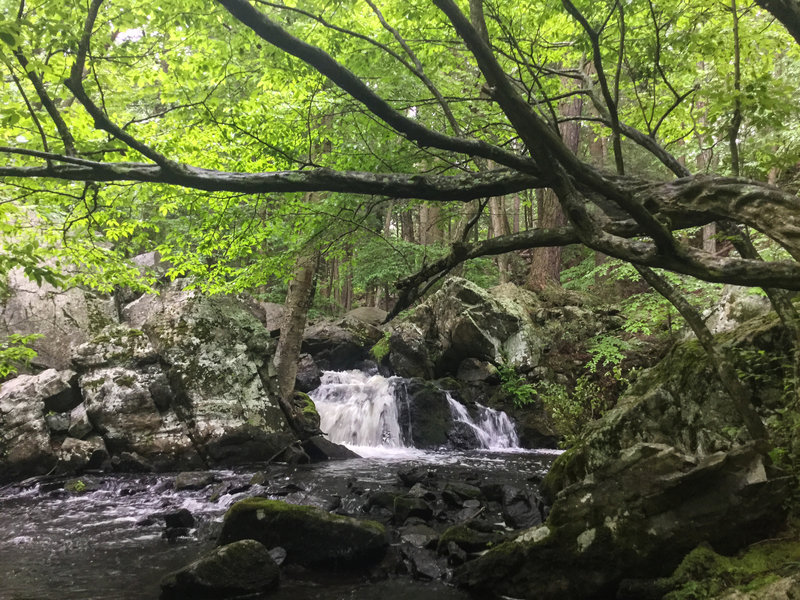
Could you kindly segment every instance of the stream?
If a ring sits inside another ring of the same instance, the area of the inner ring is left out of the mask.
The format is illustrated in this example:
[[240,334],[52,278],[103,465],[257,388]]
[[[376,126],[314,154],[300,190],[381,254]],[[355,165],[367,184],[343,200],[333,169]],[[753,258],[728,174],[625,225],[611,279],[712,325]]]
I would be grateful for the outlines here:
[[[134,600],[158,597],[160,578],[192,561],[213,546],[225,512],[234,501],[256,495],[357,515],[369,491],[396,489],[398,469],[424,465],[442,480],[486,479],[533,487],[548,469],[558,452],[514,449],[507,441],[497,441],[496,447],[464,451],[425,451],[404,447],[397,439],[387,438],[383,433],[373,435],[374,445],[353,447],[363,458],[306,465],[254,465],[234,470],[217,470],[205,472],[213,482],[201,489],[175,489],[176,474],[86,474],[80,477],[82,493],[66,492],[64,479],[36,480],[0,487],[0,600]],[[464,598],[460,592],[441,583],[413,581],[407,577],[367,583],[359,581],[311,582],[284,577],[279,590],[268,595],[277,600],[394,599],[411,598],[415,600]],[[196,522],[183,536],[165,536],[165,516],[181,509],[189,510]],[[372,420],[380,431],[389,426],[379,413]],[[495,427],[503,420],[497,413],[485,421]],[[317,403],[321,413],[326,409],[318,394]],[[362,431],[370,425],[363,422],[357,427]],[[362,402],[372,403],[367,393]]]

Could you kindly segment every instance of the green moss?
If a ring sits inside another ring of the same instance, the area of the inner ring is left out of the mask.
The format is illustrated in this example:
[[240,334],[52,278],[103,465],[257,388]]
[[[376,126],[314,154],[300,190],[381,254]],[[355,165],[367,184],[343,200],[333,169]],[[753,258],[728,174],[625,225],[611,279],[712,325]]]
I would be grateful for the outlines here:
[[701,598],[713,598],[730,589],[753,592],[777,580],[784,574],[796,571],[796,566],[800,559],[800,539],[795,535],[793,539],[769,541],[753,545],[738,556],[730,557],[719,555],[706,545],[699,546],[685,557],[670,579],[675,589],[665,596],[663,600],[695,600]]
[[[298,515],[314,515],[327,521],[333,523],[339,522],[344,523],[352,523],[354,518],[327,513],[321,509],[311,506],[290,504],[286,502],[259,497],[251,497],[239,501],[233,504],[225,514],[225,521],[236,513],[262,510],[273,513],[279,512]],[[357,519],[359,525],[385,536],[385,529],[383,525],[374,521]]]
[[370,350],[371,354],[376,361],[380,363],[389,353],[390,349],[389,342],[389,332],[386,332],[383,338],[376,343]]

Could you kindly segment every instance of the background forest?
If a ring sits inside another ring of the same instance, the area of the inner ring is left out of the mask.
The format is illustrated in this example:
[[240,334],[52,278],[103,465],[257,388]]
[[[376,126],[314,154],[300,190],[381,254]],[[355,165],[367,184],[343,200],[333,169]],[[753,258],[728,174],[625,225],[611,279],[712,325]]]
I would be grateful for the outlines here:
[[[4,81],[0,103],[2,130],[2,275],[19,268],[31,279],[108,291],[120,286],[148,290],[156,281],[128,261],[137,254],[156,250],[170,267],[167,275],[209,293],[247,292],[261,299],[287,303],[295,325],[282,328],[282,343],[292,364],[291,332],[302,331],[307,316],[338,315],[356,306],[377,306],[398,313],[451,273],[459,274],[485,287],[508,281],[539,291],[557,286],[591,292],[623,310],[627,338],[595,339],[588,367],[617,367],[637,336],[676,332],[686,318],[703,328],[699,315],[726,282],[771,289],[784,321],[796,328],[797,314],[778,289],[800,289],[796,180],[799,154],[798,47],[792,37],[793,16],[767,3],[646,1],[513,3],[481,1],[387,2],[168,2],[153,6],[127,2],[3,2],[0,18]],[[29,337],[14,335],[3,344],[4,374],[28,356]]]

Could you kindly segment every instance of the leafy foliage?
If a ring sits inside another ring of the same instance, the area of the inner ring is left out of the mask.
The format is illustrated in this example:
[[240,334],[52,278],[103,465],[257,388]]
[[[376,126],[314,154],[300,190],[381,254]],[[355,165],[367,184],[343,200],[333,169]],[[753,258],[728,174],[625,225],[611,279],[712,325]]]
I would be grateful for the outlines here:
[[37,356],[37,353],[28,345],[43,336],[36,334],[24,335],[14,334],[10,334],[4,341],[0,342],[0,380],[4,379],[11,375],[16,374],[20,368],[29,364],[31,360]]

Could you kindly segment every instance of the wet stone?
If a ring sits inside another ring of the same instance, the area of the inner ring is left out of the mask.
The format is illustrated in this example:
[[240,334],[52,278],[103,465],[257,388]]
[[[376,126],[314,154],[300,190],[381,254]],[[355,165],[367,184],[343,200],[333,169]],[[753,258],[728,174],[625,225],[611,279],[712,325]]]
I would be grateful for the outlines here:
[[432,528],[423,524],[417,524],[409,526],[403,527],[399,529],[400,539],[403,542],[419,548],[428,548],[435,547],[439,538],[439,534]]
[[175,490],[200,490],[218,481],[217,477],[213,473],[197,472],[182,472],[176,476],[174,486]]

